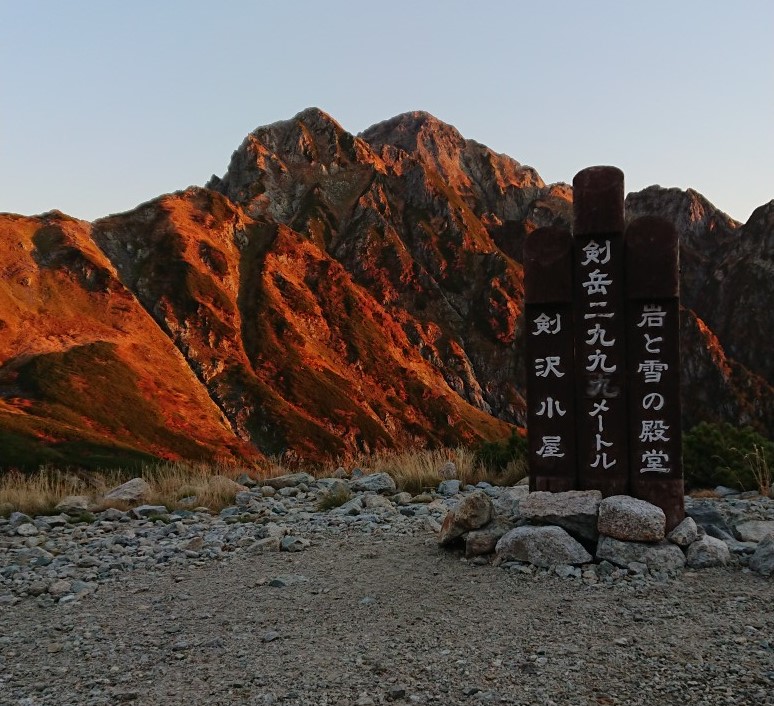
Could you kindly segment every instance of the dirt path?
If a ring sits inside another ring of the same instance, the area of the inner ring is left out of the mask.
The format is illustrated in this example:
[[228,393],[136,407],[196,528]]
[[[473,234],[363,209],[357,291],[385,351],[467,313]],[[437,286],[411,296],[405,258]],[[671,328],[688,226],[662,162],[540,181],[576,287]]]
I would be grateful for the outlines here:
[[[577,580],[526,576],[504,569],[469,564],[453,553],[439,550],[431,537],[353,535],[342,539],[322,539],[300,554],[275,553],[153,573],[137,571],[72,605],[41,609],[32,601],[0,608],[0,703],[30,706],[48,704],[224,704],[465,704],[757,704],[774,704],[774,615],[771,611],[772,580],[735,570],[690,571],[674,582],[634,590],[627,584],[590,587]],[[285,575],[290,585],[274,587],[271,581]]]

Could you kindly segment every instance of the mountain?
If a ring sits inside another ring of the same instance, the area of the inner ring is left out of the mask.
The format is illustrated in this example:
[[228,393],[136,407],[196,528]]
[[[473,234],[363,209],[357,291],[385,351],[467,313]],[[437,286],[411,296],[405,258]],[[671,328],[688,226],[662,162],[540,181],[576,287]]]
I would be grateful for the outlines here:
[[[546,185],[535,170],[462,136],[454,128],[421,111],[398,116],[353,136],[326,114],[315,108],[250,133],[233,155],[226,173],[199,187],[163,196],[127,212],[87,223],[54,212],[33,218],[0,214],[2,284],[0,288],[0,434],[5,441],[3,465],[69,460],[94,465],[120,457],[230,459],[277,454],[313,459],[415,444],[454,444],[501,438],[525,423],[521,252],[525,235],[540,226],[570,224],[573,190],[566,184]],[[681,234],[685,424],[722,419],[774,429],[773,360],[766,340],[772,331],[771,282],[774,201],[758,209],[744,226],[732,220],[694,192],[651,187],[626,198],[629,217],[653,213],[672,219]]]

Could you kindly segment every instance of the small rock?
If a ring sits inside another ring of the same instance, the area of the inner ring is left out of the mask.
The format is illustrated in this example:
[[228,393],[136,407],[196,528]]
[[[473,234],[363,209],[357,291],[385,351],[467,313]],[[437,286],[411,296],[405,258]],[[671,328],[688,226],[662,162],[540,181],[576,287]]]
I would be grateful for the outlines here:
[[247,548],[252,552],[256,553],[273,552],[277,552],[281,550],[281,538],[269,536],[255,541]]
[[685,557],[681,549],[674,544],[667,542],[649,544],[637,542],[627,542],[606,536],[601,536],[597,546],[596,555],[597,559],[603,559],[623,568],[627,568],[632,562],[639,562],[645,564],[652,571],[669,571],[681,569],[685,566]]
[[456,495],[460,492],[461,482],[455,479],[448,480],[444,480],[438,485],[437,492],[443,496],[448,497]]
[[253,488],[257,486],[257,482],[246,473],[242,473],[237,477],[236,482],[237,483],[248,488]]
[[90,506],[90,500],[87,496],[79,495],[72,496],[72,495],[63,498],[55,507],[56,510],[63,513],[76,515],[89,510]]
[[760,542],[768,535],[774,532],[774,520],[747,520],[739,523],[735,525],[734,529],[738,539],[747,542]]
[[349,483],[352,490],[359,492],[371,492],[393,494],[396,492],[396,486],[394,480],[386,473],[377,473],[356,477],[353,471],[352,479]]
[[465,556],[468,558],[490,554],[494,552],[497,543],[501,537],[513,528],[513,524],[503,519],[495,519],[481,529],[469,531],[465,538]]
[[714,490],[715,494],[721,498],[725,498],[739,495],[740,493],[739,489],[731,488],[726,486],[718,485]]
[[348,474],[344,468],[340,466],[334,471],[333,476],[335,478],[340,479],[344,479],[348,478]]
[[454,509],[446,514],[438,540],[441,546],[447,545],[468,531],[480,528],[487,524],[492,516],[492,503],[488,495],[480,490],[476,490],[461,501]]
[[598,529],[599,533],[622,541],[639,542],[658,542],[664,539],[665,533],[666,518],[662,509],[646,501],[624,495],[606,497],[600,504],[599,509]]
[[300,552],[310,546],[310,540],[303,538],[289,535],[282,538],[280,545],[281,550],[287,552]]
[[692,517],[686,517],[669,533],[668,540],[683,548],[687,547],[698,539],[698,529],[696,523]]
[[130,502],[135,502],[141,500],[149,494],[151,489],[149,484],[142,478],[136,477],[114,488],[104,495],[104,500],[111,501]]
[[271,642],[279,638],[281,634],[277,631],[271,630],[263,634],[262,638],[262,642],[266,643]]
[[686,563],[691,568],[707,568],[717,566],[724,566],[730,561],[730,550],[724,541],[705,534],[704,537],[693,542],[688,548],[686,554]]
[[132,509],[132,512],[136,518],[141,519],[156,515],[166,515],[168,511],[165,505],[141,505]]
[[496,545],[496,553],[499,561],[521,561],[545,568],[563,564],[584,564],[592,561],[592,557],[581,544],[571,537],[564,529],[554,526],[523,526],[512,529],[500,538]]
[[439,477],[446,480],[453,479],[457,478],[457,469],[455,464],[451,461],[446,461],[440,468],[438,472]]
[[312,485],[315,480],[313,476],[305,472],[299,472],[279,476],[274,478],[269,478],[262,481],[265,485],[273,488],[276,490],[283,488],[299,486],[300,484]]
[[36,536],[40,533],[38,529],[34,524],[29,523],[25,523],[20,525],[16,528],[16,534],[23,537],[31,537]]
[[72,585],[70,581],[60,579],[51,583],[48,588],[48,594],[55,598],[60,598],[70,593]]
[[769,576],[774,575],[774,532],[763,538],[750,558],[749,563],[750,569],[764,575]]

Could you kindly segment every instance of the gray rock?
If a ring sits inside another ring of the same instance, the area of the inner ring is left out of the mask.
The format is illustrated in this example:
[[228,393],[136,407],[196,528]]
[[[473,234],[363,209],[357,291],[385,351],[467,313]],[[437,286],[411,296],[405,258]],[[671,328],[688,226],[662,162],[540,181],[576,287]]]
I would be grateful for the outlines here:
[[300,552],[310,546],[310,540],[303,538],[290,535],[283,537],[280,543],[280,547],[282,551],[291,552]]
[[604,560],[626,569],[633,562],[645,563],[651,571],[671,571],[683,568],[685,564],[685,556],[679,547],[669,542],[663,542],[655,544],[622,541],[608,536],[600,536],[596,552],[597,559]]
[[496,514],[512,520],[517,520],[521,517],[520,510],[520,506],[521,500],[529,495],[529,488],[525,485],[519,485],[501,489],[497,498],[493,500],[494,510]]
[[597,489],[587,491],[569,491],[557,493],[546,492],[542,491],[531,493],[520,501],[518,509],[522,518],[534,523],[557,525],[576,537],[594,541],[597,536],[597,517],[602,495]]
[[451,479],[455,479],[457,476],[457,469],[455,464],[451,461],[446,461],[440,468],[438,472],[439,477],[446,480]]
[[706,526],[712,524],[730,532],[725,518],[718,508],[718,502],[713,500],[698,500],[686,499],[686,504],[685,509],[686,515],[692,517],[698,526]]
[[686,563],[691,568],[706,568],[718,566],[724,566],[730,561],[730,551],[725,542],[719,539],[706,535],[704,537],[693,542],[688,548],[686,554]]
[[503,519],[495,519],[481,529],[469,531],[465,538],[465,556],[468,558],[490,554],[494,552],[497,543],[500,538],[513,528],[513,524]]
[[103,496],[105,501],[135,502],[140,501],[149,494],[151,489],[149,484],[142,478],[136,477],[119,486],[111,490]]
[[734,529],[738,539],[747,542],[760,542],[768,535],[774,532],[774,520],[746,520],[735,525]]
[[257,540],[250,545],[249,544],[248,550],[253,553],[278,552],[281,550],[281,542],[279,537],[270,536]]
[[698,539],[698,529],[694,519],[690,517],[687,517],[676,526],[668,536],[669,540],[680,547],[685,548]]
[[90,506],[90,500],[87,496],[79,495],[71,495],[63,498],[55,507],[56,510],[63,513],[76,515],[89,510]]
[[489,522],[492,516],[492,502],[488,495],[480,490],[476,490],[469,495],[465,496],[453,510],[449,511],[444,519],[438,540],[440,545],[444,546],[462,536],[465,532],[483,527]]
[[313,476],[308,473],[302,472],[287,474],[272,478],[263,479],[262,483],[266,486],[271,487],[277,490],[284,488],[297,486],[304,484],[308,486],[313,484],[315,480]]
[[362,476],[356,478],[353,471],[353,478],[349,483],[352,490],[359,492],[374,492],[379,493],[394,494],[397,489],[394,480],[386,473],[376,473]]
[[451,479],[447,480],[444,480],[438,485],[437,492],[441,495],[446,497],[455,495],[460,492],[461,482],[456,479]]
[[749,567],[753,570],[764,575],[769,576],[774,575],[774,532],[763,538],[759,543],[755,551],[749,561]]
[[624,541],[641,542],[657,542],[664,539],[665,533],[666,518],[662,509],[646,501],[624,495],[606,497],[600,504],[599,508],[598,529],[600,534]]
[[25,523],[19,525],[16,529],[16,534],[23,537],[30,537],[39,535],[39,530],[34,524],[30,523]]
[[53,582],[48,586],[48,594],[55,598],[60,598],[71,592],[72,584],[69,580],[60,579]]
[[257,482],[253,479],[246,473],[241,473],[237,478],[235,482],[248,488],[253,488],[257,486]]
[[737,489],[725,486],[719,485],[713,490],[719,497],[724,498],[735,496],[739,495],[741,491]]
[[138,519],[145,518],[156,515],[166,515],[168,511],[165,505],[141,505],[132,509],[132,512]]
[[33,522],[33,519],[28,515],[24,513],[16,511],[11,513],[8,519],[9,524],[13,528],[18,528],[20,525]]
[[340,466],[334,471],[333,476],[335,478],[341,479],[345,479],[349,476],[348,475],[346,471],[343,467]]
[[499,561],[522,561],[545,568],[557,565],[571,565],[588,563],[593,559],[582,545],[574,539],[562,528],[554,526],[522,526],[511,530],[501,537],[496,546],[496,553]]

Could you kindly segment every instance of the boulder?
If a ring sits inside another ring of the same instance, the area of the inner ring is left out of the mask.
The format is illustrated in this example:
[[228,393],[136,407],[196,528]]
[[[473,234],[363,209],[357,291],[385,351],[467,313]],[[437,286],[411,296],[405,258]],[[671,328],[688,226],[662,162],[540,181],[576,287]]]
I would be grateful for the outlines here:
[[302,484],[311,485],[315,480],[313,476],[305,472],[297,472],[283,475],[272,478],[268,478],[261,481],[264,486],[268,486],[278,490],[283,488],[294,487]]
[[494,552],[497,543],[500,538],[513,528],[512,523],[501,519],[495,519],[482,528],[468,532],[465,538],[465,557],[470,558],[476,556],[487,555]]
[[698,526],[705,527],[709,525],[714,525],[728,531],[730,530],[727,525],[726,519],[719,509],[717,501],[713,500],[695,500],[686,498],[685,511],[686,515],[692,517]]
[[439,536],[439,544],[443,546],[448,544],[460,537],[466,532],[481,528],[489,522],[492,516],[492,503],[488,495],[479,489],[462,499],[457,506],[446,514]]
[[103,496],[105,501],[114,501],[131,503],[140,501],[146,497],[151,491],[150,485],[142,478],[136,477],[111,490]]
[[397,490],[395,482],[391,476],[383,472],[360,476],[356,478],[353,471],[353,478],[349,483],[352,490],[359,492],[372,492],[390,494],[394,494]]
[[769,576],[774,575],[774,532],[763,538],[759,543],[755,551],[750,558],[749,563],[749,567],[753,570],[764,575]]
[[617,495],[605,498],[599,505],[598,529],[599,533],[622,541],[639,542],[658,542],[664,539],[665,535],[666,518],[662,509],[646,501],[625,495]]
[[768,535],[774,532],[774,521],[770,520],[746,520],[735,525],[734,529],[738,539],[745,542],[760,542]]
[[71,495],[63,498],[54,508],[58,511],[70,515],[77,515],[83,512],[87,512],[91,505],[90,500],[87,496],[79,495]]
[[684,568],[686,559],[682,551],[677,545],[665,541],[653,544],[623,541],[607,536],[600,536],[596,552],[597,559],[604,560],[621,567],[626,568],[633,562],[638,562],[644,564],[652,571],[674,570]]
[[519,501],[518,510],[522,518],[536,524],[557,525],[576,537],[592,541],[598,537],[597,516],[602,496],[599,490],[590,490],[586,491],[570,491],[555,493],[542,491],[531,493]]
[[520,509],[520,502],[529,495],[529,486],[521,485],[516,486],[501,489],[497,498],[493,500],[494,509],[496,514],[513,520],[517,520],[521,518]]
[[683,521],[676,526],[668,536],[669,541],[683,548],[687,547],[698,539],[699,534],[697,526],[692,517],[686,517]]
[[693,542],[688,548],[686,554],[686,563],[691,568],[706,568],[718,566],[724,566],[730,561],[730,551],[728,546],[723,540],[707,535]]
[[592,561],[592,557],[580,543],[574,539],[561,527],[551,526],[523,526],[512,529],[500,538],[496,545],[497,558],[501,561],[520,561],[546,568],[558,565],[567,565],[584,564]]
[[439,494],[447,497],[455,495],[460,492],[461,482],[456,479],[442,480],[438,486],[437,491]]

